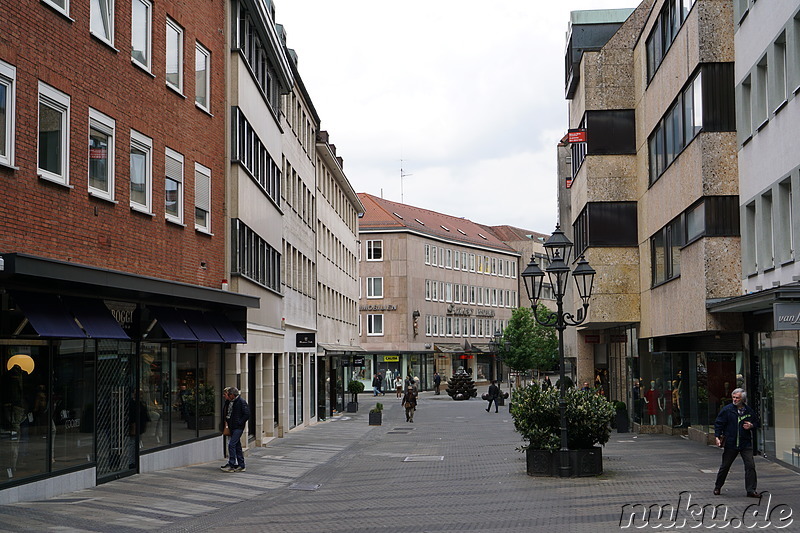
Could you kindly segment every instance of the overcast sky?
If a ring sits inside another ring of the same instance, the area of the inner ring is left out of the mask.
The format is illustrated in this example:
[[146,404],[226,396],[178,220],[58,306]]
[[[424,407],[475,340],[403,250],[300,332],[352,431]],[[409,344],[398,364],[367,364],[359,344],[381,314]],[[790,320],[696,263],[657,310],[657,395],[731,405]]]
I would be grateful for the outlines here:
[[331,141],[344,161],[345,172],[355,190],[489,225],[507,224],[549,234],[557,221],[556,188],[556,145],[568,129],[564,82],[565,36],[571,10],[635,7],[639,2],[619,0],[403,0],[275,0],[276,22],[285,26],[288,46],[297,52],[299,72]]

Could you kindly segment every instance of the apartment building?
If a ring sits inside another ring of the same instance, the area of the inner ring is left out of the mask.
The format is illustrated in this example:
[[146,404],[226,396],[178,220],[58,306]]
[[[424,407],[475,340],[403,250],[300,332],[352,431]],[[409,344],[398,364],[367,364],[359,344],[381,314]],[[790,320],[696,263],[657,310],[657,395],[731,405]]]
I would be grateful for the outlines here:
[[469,220],[386,200],[366,193],[358,193],[365,210],[359,226],[360,256],[359,343],[366,353],[352,358],[340,373],[344,381],[360,380],[370,387],[373,375],[378,372],[385,378],[412,375],[419,377],[423,390],[431,387],[433,373],[438,371],[445,379],[461,366],[470,371],[478,382],[494,379],[499,375],[495,352],[489,344],[496,330],[502,331],[519,302],[518,275],[519,252],[500,240],[490,229]]
[[229,48],[217,22],[225,19],[225,4],[134,1],[123,8],[110,2],[48,1],[7,4],[0,12],[1,33],[14,39],[0,39],[0,179],[3,183],[3,230],[0,234],[0,340],[0,503],[49,496],[132,474],[218,458],[222,452],[218,434],[223,348],[245,342],[246,309],[259,305],[257,298],[222,290],[226,275],[225,162],[221,156],[227,139],[225,54]]
[[[752,376],[739,315],[708,312],[710,302],[739,294],[740,249],[734,100],[732,3],[714,0],[644,1],[631,12],[573,12],[567,48],[566,96],[569,101],[569,129],[580,135],[570,144],[571,173],[568,194],[570,218],[561,223],[572,228],[577,256],[583,253],[597,272],[588,320],[577,333],[578,371],[581,382],[607,365],[613,399],[626,400],[641,431],[686,432],[704,441],[716,414],[736,386],[749,383]],[[593,25],[605,26],[610,20],[620,26],[612,33],[590,30]]]
[[761,416],[762,428],[758,433],[760,449],[769,457],[795,467],[800,466],[800,399],[798,395],[798,347],[800,343],[797,300],[800,295],[800,267],[796,261],[800,234],[800,213],[796,191],[800,186],[800,155],[796,149],[800,104],[796,97],[800,84],[800,1],[763,0],[759,1],[738,0],[732,3],[735,32],[735,89],[737,112],[737,140],[742,248],[742,295],[714,302],[710,311],[724,315],[742,313],[747,334],[746,345],[752,360],[757,361],[748,390],[751,403],[757,407]]

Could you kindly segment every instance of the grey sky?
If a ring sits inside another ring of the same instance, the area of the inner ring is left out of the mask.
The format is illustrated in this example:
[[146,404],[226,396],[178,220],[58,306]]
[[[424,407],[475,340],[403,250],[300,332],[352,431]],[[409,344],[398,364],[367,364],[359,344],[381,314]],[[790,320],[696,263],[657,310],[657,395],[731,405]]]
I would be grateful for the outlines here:
[[[285,26],[288,46],[299,55],[299,71],[323,123],[345,164],[345,171],[355,190],[491,225],[510,224],[550,234],[556,223],[556,145],[567,129],[564,77],[565,35],[571,10],[634,7],[639,3],[619,0],[496,0],[492,2],[469,0],[408,0],[400,3],[381,0],[275,0],[276,22]],[[405,178],[401,181],[401,160]]]

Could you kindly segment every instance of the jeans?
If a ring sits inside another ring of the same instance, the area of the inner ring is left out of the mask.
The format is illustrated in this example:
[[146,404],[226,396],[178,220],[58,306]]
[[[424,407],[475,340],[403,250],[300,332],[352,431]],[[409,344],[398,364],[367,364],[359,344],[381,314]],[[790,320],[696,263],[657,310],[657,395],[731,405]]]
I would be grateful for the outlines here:
[[745,486],[747,494],[756,492],[757,484],[757,477],[754,460],[753,449],[749,448],[740,450],[733,448],[725,448],[723,453],[721,465],[716,479],[715,488],[720,490],[724,484],[730,469],[737,455],[741,455],[742,460],[744,464],[745,476]]
[[243,432],[243,428],[232,429],[228,444],[229,465],[234,466],[245,467],[245,463],[241,441],[241,439]]

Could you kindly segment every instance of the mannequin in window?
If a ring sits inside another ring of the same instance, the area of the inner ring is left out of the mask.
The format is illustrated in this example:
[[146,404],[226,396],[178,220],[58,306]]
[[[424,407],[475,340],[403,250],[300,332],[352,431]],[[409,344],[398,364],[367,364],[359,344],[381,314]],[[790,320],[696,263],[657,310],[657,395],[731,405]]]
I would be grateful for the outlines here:
[[644,393],[644,400],[647,407],[647,412],[650,425],[657,425],[657,419],[659,395],[656,389],[656,381],[650,381],[650,388]]

